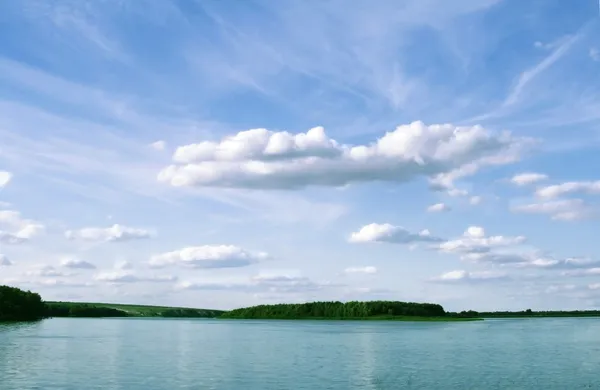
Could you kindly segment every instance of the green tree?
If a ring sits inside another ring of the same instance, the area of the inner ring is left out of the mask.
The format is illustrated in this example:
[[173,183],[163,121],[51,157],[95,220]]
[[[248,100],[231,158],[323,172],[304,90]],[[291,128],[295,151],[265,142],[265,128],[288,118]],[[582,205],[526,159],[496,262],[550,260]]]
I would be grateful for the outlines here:
[[45,315],[45,306],[39,294],[19,289],[18,288],[0,285],[0,321],[29,321],[42,319]]
[[338,319],[403,316],[436,317],[446,316],[446,312],[441,305],[428,303],[401,302],[395,301],[375,301],[361,302],[355,301],[343,303],[337,302],[315,302],[299,304],[285,304],[265,305],[236,309],[225,313],[220,317],[227,318],[267,319],[271,318],[280,319],[323,318],[333,318]]

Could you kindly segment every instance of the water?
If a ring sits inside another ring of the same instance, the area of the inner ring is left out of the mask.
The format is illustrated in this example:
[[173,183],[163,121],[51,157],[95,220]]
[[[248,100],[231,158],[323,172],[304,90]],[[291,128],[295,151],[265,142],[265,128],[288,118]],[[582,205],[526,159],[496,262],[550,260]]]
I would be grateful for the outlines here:
[[144,389],[233,389],[238,390],[313,389],[479,389],[600,389],[600,319],[519,319],[456,323],[285,321],[243,321],[155,319],[52,319],[32,324],[0,325],[0,390],[51,389]]

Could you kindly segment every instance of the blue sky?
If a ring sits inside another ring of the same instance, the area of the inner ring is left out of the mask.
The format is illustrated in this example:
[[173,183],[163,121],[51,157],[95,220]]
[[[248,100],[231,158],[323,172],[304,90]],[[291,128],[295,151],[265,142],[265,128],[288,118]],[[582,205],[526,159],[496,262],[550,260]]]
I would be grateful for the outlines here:
[[38,291],[47,299],[108,301],[226,308],[263,303],[315,300],[386,299],[439,302],[451,310],[599,308],[600,304],[600,251],[596,243],[600,210],[600,28],[598,4],[595,0],[459,0],[352,1],[218,1],[33,1],[0,3],[0,281]]

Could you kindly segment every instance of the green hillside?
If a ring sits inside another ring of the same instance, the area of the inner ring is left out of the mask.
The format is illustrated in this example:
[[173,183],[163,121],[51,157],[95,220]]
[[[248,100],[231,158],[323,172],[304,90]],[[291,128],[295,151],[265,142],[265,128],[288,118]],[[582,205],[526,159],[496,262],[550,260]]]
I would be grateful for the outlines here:
[[178,318],[212,318],[220,316],[223,312],[219,310],[160,306],[119,304],[103,303],[79,302],[67,302],[47,301],[47,317],[155,317]]

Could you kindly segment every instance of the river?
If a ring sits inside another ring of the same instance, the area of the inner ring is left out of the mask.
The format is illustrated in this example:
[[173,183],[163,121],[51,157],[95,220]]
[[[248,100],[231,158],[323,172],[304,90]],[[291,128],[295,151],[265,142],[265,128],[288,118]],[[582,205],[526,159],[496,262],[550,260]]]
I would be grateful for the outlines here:
[[404,389],[484,389],[600,389],[600,319],[585,318],[516,319],[445,323],[405,322],[267,321],[165,319],[52,319],[26,324],[0,324],[0,390],[52,389],[78,390],[93,389],[151,390],[156,389],[221,389],[225,390]]

